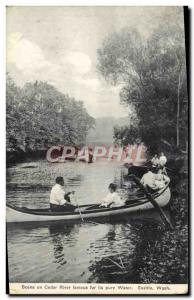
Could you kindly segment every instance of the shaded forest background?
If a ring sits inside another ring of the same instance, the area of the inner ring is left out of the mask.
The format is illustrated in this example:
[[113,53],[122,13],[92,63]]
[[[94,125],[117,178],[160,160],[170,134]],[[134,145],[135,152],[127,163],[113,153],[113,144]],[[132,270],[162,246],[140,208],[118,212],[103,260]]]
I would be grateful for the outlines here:
[[164,144],[170,147],[171,151],[187,151],[188,143],[188,104],[187,87],[186,64],[184,24],[183,12],[179,8],[171,10],[169,7],[169,12],[163,16],[159,22],[159,26],[152,31],[148,36],[144,36],[137,30],[130,27],[114,33],[105,39],[98,51],[98,72],[112,85],[116,85],[120,86],[120,99],[121,103],[129,108],[131,112],[128,119],[128,125],[115,127],[114,134],[115,140],[119,143],[123,145],[138,143],[143,142],[148,148],[152,152],[158,151]]

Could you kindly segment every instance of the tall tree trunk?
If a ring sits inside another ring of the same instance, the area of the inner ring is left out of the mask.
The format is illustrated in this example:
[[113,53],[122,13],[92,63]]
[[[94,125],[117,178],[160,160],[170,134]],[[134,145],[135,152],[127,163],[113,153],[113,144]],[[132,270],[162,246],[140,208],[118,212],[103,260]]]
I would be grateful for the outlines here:
[[177,97],[177,120],[176,124],[177,140],[177,147],[179,147],[180,143],[179,127],[180,115],[180,94],[181,78],[181,72],[179,72],[178,86]]
[[188,172],[188,142],[186,139],[186,149],[185,153],[186,151],[184,162],[185,166],[184,167],[185,171]]

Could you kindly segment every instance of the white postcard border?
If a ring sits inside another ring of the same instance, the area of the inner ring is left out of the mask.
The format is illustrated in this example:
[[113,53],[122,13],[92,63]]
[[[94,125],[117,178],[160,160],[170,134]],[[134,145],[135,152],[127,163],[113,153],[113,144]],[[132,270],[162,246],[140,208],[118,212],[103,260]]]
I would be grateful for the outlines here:
[[188,284],[113,284],[81,283],[10,283],[9,286],[11,295],[47,295],[51,294],[52,295],[56,294],[61,295],[147,295],[183,295],[188,293]]

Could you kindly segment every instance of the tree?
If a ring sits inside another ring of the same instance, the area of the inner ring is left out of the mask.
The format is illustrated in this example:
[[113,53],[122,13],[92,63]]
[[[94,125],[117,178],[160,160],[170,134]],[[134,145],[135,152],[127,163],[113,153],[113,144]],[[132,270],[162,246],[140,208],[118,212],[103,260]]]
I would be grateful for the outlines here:
[[7,73],[6,92],[6,139],[7,151],[12,151],[16,150],[23,149],[22,144],[22,140],[23,138],[21,133],[20,135],[21,125],[21,119],[20,104],[19,106],[20,99],[21,89],[17,87],[11,77]]
[[92,126],[94,126],[94,120],[87,112],[82,102],[61,93],[52,86],[45,82],[26,83],[22,89],[17,87],[11,78],[8,75],[7,80],[7,151],[23,151],[27,152],[45,149],[52,145],[60,144],[64,145],[79,145],[84,143],[86,138],[87,133]]
[[98,69],[101,75],[110,83],[114,85],[119,84],[122,86],[120,94],[121,103],[130,106],[132,112],[130,116],[128,128],[120,128],[120,135],[118,127],[115,132],[115,138],[120,138],[126,142],[133,143],[139,139],[155,152],[160,145],[162,140],[168,141],[167,143],[183,147],[187,138],[186,132],[187,124],[187,91],[186,76],[185,55],[184,32],[178,16],[174,15],[174,23],[168,22],[155,29],[147,39],[143,39],[138,31],[130,28],[125,28],[119,32],[114,33],[104,40],[102,46],[98,51]]

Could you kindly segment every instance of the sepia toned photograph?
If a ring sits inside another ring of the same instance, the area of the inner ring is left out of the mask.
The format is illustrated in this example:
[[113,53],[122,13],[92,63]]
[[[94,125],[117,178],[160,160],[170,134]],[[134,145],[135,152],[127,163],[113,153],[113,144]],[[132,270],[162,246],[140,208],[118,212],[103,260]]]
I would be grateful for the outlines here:
[[188,164],[189,154],[189,115],[188,82],[189,12],[187,7],[173,6],[7,6],[6,11],[6,202],[7,266],[8,293],[14,295],[50,294],[73,295],[180,295],[189,293],[189,238],[188,234],[189,174]]

